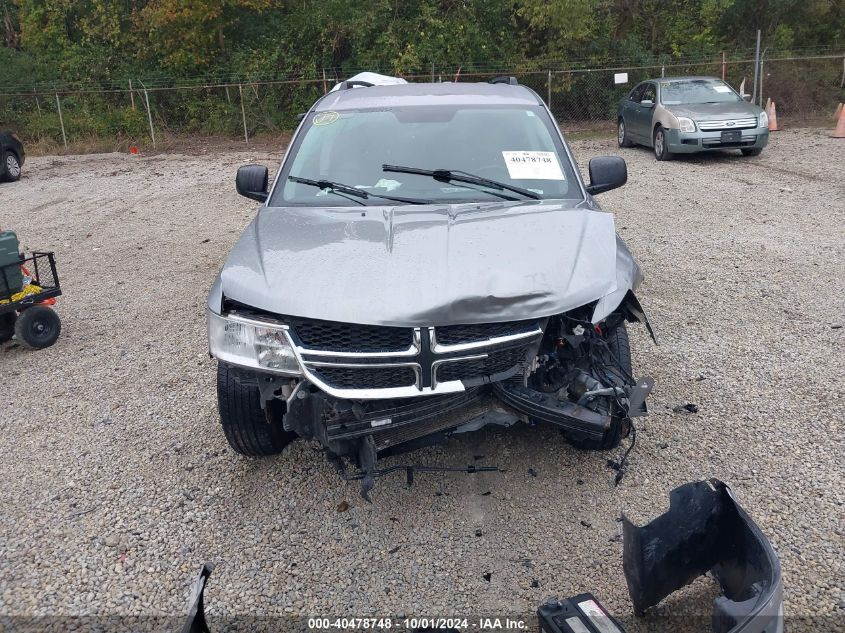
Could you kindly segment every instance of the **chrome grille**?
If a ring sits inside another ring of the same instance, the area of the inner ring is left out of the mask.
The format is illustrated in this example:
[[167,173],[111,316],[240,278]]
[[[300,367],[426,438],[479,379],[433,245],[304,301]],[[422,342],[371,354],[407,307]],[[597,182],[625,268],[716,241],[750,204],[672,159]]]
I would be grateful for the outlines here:
[[310,381],[327,393],[339,398],[369,400],[462,392],[468,387],[463,382],[492,377],[499,380],[515,374],[543,333],[543,323],[537,320],[496,323],[413,328],[387,327],[291,319],[288,335],[304,373]]
[[742,119],[719,120],[705,121],[697,121],[696,123],[701,131],[733,130],[736,129],[753,128],[757,127],[757,118],[744,118]]

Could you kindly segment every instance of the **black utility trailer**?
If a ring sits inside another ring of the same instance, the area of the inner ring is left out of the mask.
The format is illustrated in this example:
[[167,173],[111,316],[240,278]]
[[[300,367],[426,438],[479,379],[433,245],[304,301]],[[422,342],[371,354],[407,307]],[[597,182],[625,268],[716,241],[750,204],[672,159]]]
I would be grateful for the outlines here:
[[57,314],[50,306],[55,305],[55,298],[62,294],[53,252],[34,252],[28,257],[23,257],[18,261],[0,266],[0,343],[10,340],[14,336],[25,346],[35,349],[41,349],[53,345],[58,338],[61,330],[61,321]]

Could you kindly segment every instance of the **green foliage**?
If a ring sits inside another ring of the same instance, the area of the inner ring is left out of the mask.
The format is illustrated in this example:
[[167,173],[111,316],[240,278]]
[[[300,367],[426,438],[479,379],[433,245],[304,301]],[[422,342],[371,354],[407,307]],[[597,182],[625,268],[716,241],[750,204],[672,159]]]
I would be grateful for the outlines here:
[[[409,76],[450,75],[460,68],[465,79],[486,70],[512,68],[516,72],[541,71],[568,63],[603,64],[623,58],[631,65],[663,63],[749,49],[754,46],[757,27],[763,31],[764,46],[785,51],[820,45],[845,47],[845,2],[828,0],[157,0],[0,0],[0,87],[6,92],[30,92],[37,86],[126,88],[131,77],[135,86],[192,82],[203,77],[209,83],[244,83],[244,103],[250,132],[287,130],[296,124],[295,116],[323,92],[322,72],[327,69],[328,83],[362,69]],[[168,130],[193,133],[242,134],[238,89],[213,88],[149,93],[154,124]],[[148,127],[141,94],[136,92],[136,110],[130,107],[127,93],[87,93],[62,98],[68,135],[143,136]],[[620,90],[589,77],[559,76],[551,86],[558,106],[587,117],[611,114]],[[13,125],[28,136],[57,136],[58,124],[54,100],[42,98],[40,113],[33,98],[0,96],[0,125]],[[247,84],[264,78],[309,77],[317,81],[268,86]],[[526,75],[524,80],[541,93],[547,88],[544,75]]]

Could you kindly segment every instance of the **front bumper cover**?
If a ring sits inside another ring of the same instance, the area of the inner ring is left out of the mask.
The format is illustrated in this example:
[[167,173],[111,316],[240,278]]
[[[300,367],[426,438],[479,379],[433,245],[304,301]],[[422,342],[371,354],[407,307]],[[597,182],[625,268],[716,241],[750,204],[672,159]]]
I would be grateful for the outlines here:
[[692,153],[715,150],[736,149],[762,149],[767,145],[769,136],[769,129],[765,127],[759,127],[741,129],[741,141],[737,143],[721,143],[721,130],[713,131],[707,131],[683,132],[677,129],[670,129],[666,131],[666,139],[668,148],[671,153]]
[[636,614],[642,614],[671,593],[690,583],[697,577],[709,571],[720,584],[723,593],[714,600],[711,628],[717,633],[781,633],[783,629],[783,593],[780,564],[773,547],[755,523],[739,505],[729,486],[715,478],[683,485],[670,492],[670,510],[640,528],[623,515],[623,568]]

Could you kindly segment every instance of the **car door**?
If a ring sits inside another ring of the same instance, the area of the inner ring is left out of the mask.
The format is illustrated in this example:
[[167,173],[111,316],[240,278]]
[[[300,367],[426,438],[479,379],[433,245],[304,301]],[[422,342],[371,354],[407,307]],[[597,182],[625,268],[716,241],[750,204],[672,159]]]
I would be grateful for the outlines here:
[[641,83],[633,88],[623,103],[622,112],[622,116],[624,121],[627,134],[631,140],[639,141],[640,137],[636,131],[636,120],[639,113],[639,103],[643,92],[645,88],[645,83]]
[[651,144],[652,140],[651,133],[653,114],[655,109],[656,98],[656,83],[650,82],[644,82],[639,101],[635,104],[636,110],[633,120],[632,130],[640,142]]

